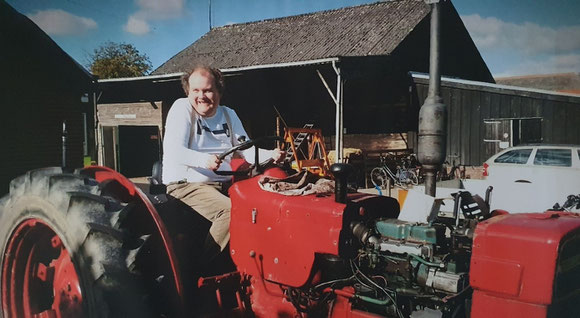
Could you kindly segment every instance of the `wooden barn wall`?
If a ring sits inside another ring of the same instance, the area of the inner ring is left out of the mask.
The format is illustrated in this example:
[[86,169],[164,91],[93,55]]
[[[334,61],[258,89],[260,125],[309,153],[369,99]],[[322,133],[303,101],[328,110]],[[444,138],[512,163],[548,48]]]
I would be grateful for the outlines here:
[[[321,130],[328,144],[335,133],[335,104],[317,73],[318,70],[334,93],[336,89],[336,75],[330,65],[318,65],[280,70],[270,70],[250,71],[226,76],[226,88],[222,103],[234,109],[242,121],[250,137],[255,137],[275,134],[276,128],[276,107],[289,127],[301,127],[309,122]],[[369,150],[384,150],[392,147],[395,140],[400,139],[398,134],[416,130],[417,116],[414,111],[409,111],[409,98],[407,76],[406,72],[399,72],[396,76],[391,73],[374,71],[371,77],[351,73],[355,66],[345,63],[343,67],[343,77],[346,81],[343,87],[343,96],[345,139],[345,147],[353,147]],[[388,134],[395,134],[393,138],[384,138]],[[330,149],[335,148],[332,143]]]
[[0,133],[3,137],[3,148],[0,163],[0,194],[8,193],[10,180],[30,170],[50,166],[61,166],[62,158],[62,122],[66,121],[67,136],[66,151],[66,166],[77,168],[83,166],[83,145],[84,137],[82,113],[87,104],[80,103],[80,94],[51,92],[44,92],[44,94],[13,96],[5,95],[2,101],[3,114],[0,126]]
[[117,126],[121,125],[136,126],[157,126],[162,127],[162,113],[161,102],[143,102],[139,103],[122,103],[100,104],[98,106],[98,119],[100,124],[104,126]]
[[0,41],[2,45],[0,52],[0,69],[2,73],[0,80],[0,107],[2,111],[0,118],[0,134],[2,138],[2,147],[0,151],[0,195],[8,193],[10,181],[30,170],[52,166],[61,166],[62,158],[62,122],[66,120],[67,138],[66,165],[72,168],[83,167],[83,146],[84,136],[83,113],[87,113],[87,124],[92,127],[93,105],[91,100],[83,104],[80,97],[86,94],[91,98],[92,80],[88,74],[59,48],[54,42],[35,25],[10,8],[1,5],[2,11],[0,22]]
[[[484,120],[489,119],[542,117],[541,136],[544,143],[580,144],[580,98],[496,88],[484,87],[479,89],[473,85],[452,84],[454,86],[442,84],[441,95],[448,108],[447,147],[446,159],[450,162],[454,159],[464,165],[479,166],[493,154],[488,151],[484,142]],[[428,84],[415,78],[414,93],[417,98],[413,99],[419,106],[423,104],[428,92]]]

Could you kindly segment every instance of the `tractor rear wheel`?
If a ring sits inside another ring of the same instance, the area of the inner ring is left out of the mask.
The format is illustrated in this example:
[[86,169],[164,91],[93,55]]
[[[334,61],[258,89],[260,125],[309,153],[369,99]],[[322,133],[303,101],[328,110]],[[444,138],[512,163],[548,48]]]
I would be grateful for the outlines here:
[[99,185],[95,180],[78,174],[64,173],[61,168],[47,168],[32,171],[11,181],[10,194],[0,200],[0,262],[1,266],[0,281],[2,308],[0,316],[7,317],[144,317],[148,316],[140,277],[129,269],[141,245],[124,232],[120,225],[131,206],[102,195]]

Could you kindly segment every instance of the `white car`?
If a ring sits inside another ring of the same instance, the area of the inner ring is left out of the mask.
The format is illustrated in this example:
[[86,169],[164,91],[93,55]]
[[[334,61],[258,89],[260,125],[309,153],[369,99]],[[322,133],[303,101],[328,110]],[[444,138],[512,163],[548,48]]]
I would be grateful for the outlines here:
[[535,144],[533,145],[522,145],[506,149],[490,157],[484,164],[484,176],[489,184],[494,187],[492,194],[491,209],[504,209],[510,212],[540,212],[552,208],[555,203],[563,204],[568,195],[580,195],[580,145],[563,145]]

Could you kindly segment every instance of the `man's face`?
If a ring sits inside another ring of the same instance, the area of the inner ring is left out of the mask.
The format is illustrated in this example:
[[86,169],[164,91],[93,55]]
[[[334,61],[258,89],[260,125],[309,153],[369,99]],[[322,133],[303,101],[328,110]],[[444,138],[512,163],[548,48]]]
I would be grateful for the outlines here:
[[212,75],[206,71],[202,70],[193,72],[189,79],[189,85],[188,98],[191,104],[197,112],[199,114],[204,117],[211,117],[216,113],[220,100],[220,96],[214,84],[214,79]]

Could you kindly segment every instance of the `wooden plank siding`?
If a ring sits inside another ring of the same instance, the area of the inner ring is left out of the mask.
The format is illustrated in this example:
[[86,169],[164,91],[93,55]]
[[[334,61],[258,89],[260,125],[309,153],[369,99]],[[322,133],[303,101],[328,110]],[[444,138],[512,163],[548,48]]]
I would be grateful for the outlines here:
[[542,106],[542,141],[546,143],[553,143],[553,130],[552,132],[553,122],[554,107],[555,101],[545,100]]
[[[543,143],[572,144],[580,144],[580,96],[569,95],[515,88],[485,83],[477,84],[479,82],[455,80],[448,82],[442,79],[441,96],[447,106],[448,116],[446,160],[452,163],[454,159],[464,165],[479,166],[493,154],[483,141],[485,137],[485,129],[484,120],[494,119],[511,120],[515,125],[524,120],[541,119],[541,137]],[[411,101],[418,101],[419,106],[423,105],[428,93],[428,79],[413,77],[414,91],[417,95]]]
[[[443,102],[447,105],[449,105],[451,101],[451,95],[449,94],[443,94],[443,98],[444,100]],[[450,139],[450,135],[448,134],[446,138],[446,145],[451,143]]]
[[447,145],[448,153],[458,156],[460,155],[460,143],[459,139],[461,135],[461,121],[456,119],[461,118],[461,110],[460,105],[461,103],[459,94],[454,94],[453,90],[449,90],[450,98],[450,110],[448,110],[448,130],[447,132],[449,137]]
[[566,134],[566,113],[567,113],[565,104],[560,103],[555,105],[553,109],[553,120],[552,131],[553,137],[552,135],[553,142],[557,142],[557,140],[561,140]]
[[[478,122],[482,123],[486,119],[491,118],[491,105],[492,98],[491,94],[481,93],[480,100],[481,102],[480,121]],[[488,151],[486,143],[482,141],[485,137],[485,128],[483,124],[477,125],[479,129],[480,139],[478,142],[480,146],[480,153],[479,158],[487,155],[491,151]]]
[[513,117],[511,111],[511,96],[509,95],[503,95],[503,93],[500,97],[500,109],[499,116],[495,118],[511,118]]
[[123,103],[101,104],[98,105],[98,115],[99,123],[104,126],[118,126],[122,125],[135,126],[162,126],[162,102],[142,102],[140,103]]
[[491,98],[490,113],[488,118],[499,118],[501,117],[500,112],[500,97],[502,97],[498,94],[492,93],[490,94],[489,94]]
[[480,126],[482,125],[472,124],[477,122],[482,123],[484,118],[481,118],[481,95],[479,91],[473,91],[471,95],[471,117],[468,123],[468,126],[470,130],[470,149],[468,153],[469,155],[465,162],[474,162],[478,160],[480,156],[480,147],[484,136],[480,136]]
[[[86,99],[91,97],[93,80],[91,75],[69,56],[45,33],[31,20],[17,11],[4,1],[0,1],[0,42],[2,46],[0,53],[0,69],[2,73],[0,80],[0,108],[2,112],[0,119],[0,136],[2,136],[2,148],[0,152],[0,196],[8,193],[11,180],[31,170],[51,166],[62,166],[62,122],[66,121],[67,136],[66,143],[66,167],[71,168],[82,167],[84,152],[83,148],[85,132],[89,141],[92,133],[84,131],[83,113],[87,113],[87,126],[93,128],[93,102]],[[87,143],[90,149],[95,148]]]
[[6,96],[2,103],[16,107],[5,108],[0,131],[4,137],[1,163],[4,168],[0,170],[0,193],[7,193],[10,180],[29,170],[50,166],[61,166],[62,160],[62,122],[66,121],[67,138],[66,143],[66,163],[68,167],[81,167],[83,163],[83,152],[84,132],[82,112],[85,106],[74,96],[64,94],[57,96],[50,94],[43,96],[37,94],[19,99]]
[[[460,95],[461,104],[457,106],[460,110],[460,114],[459,121],[455,118],[452,119],[459,124],[461,128],[460,129],[459,161],[463,164],[470,161],[470,156],[470,133],[469,124],[471,120],[471,116],[472,106],[470,99],[471,95],[469,91],[465,93]],[[454,158],[450,158],[448,161],[452,162]],[[464,105],[467,106],[469,107],[464,107]]]
[[566,130],[565,134],[570,141],[570,143],[576,144],[580,143],[579,137],[579,133],[578,133],[580,125],[578,124],[578,120],[580,117],[580,108],[578,105],[574,105],[567,102],[566,107],[567,114],[565,124]]

